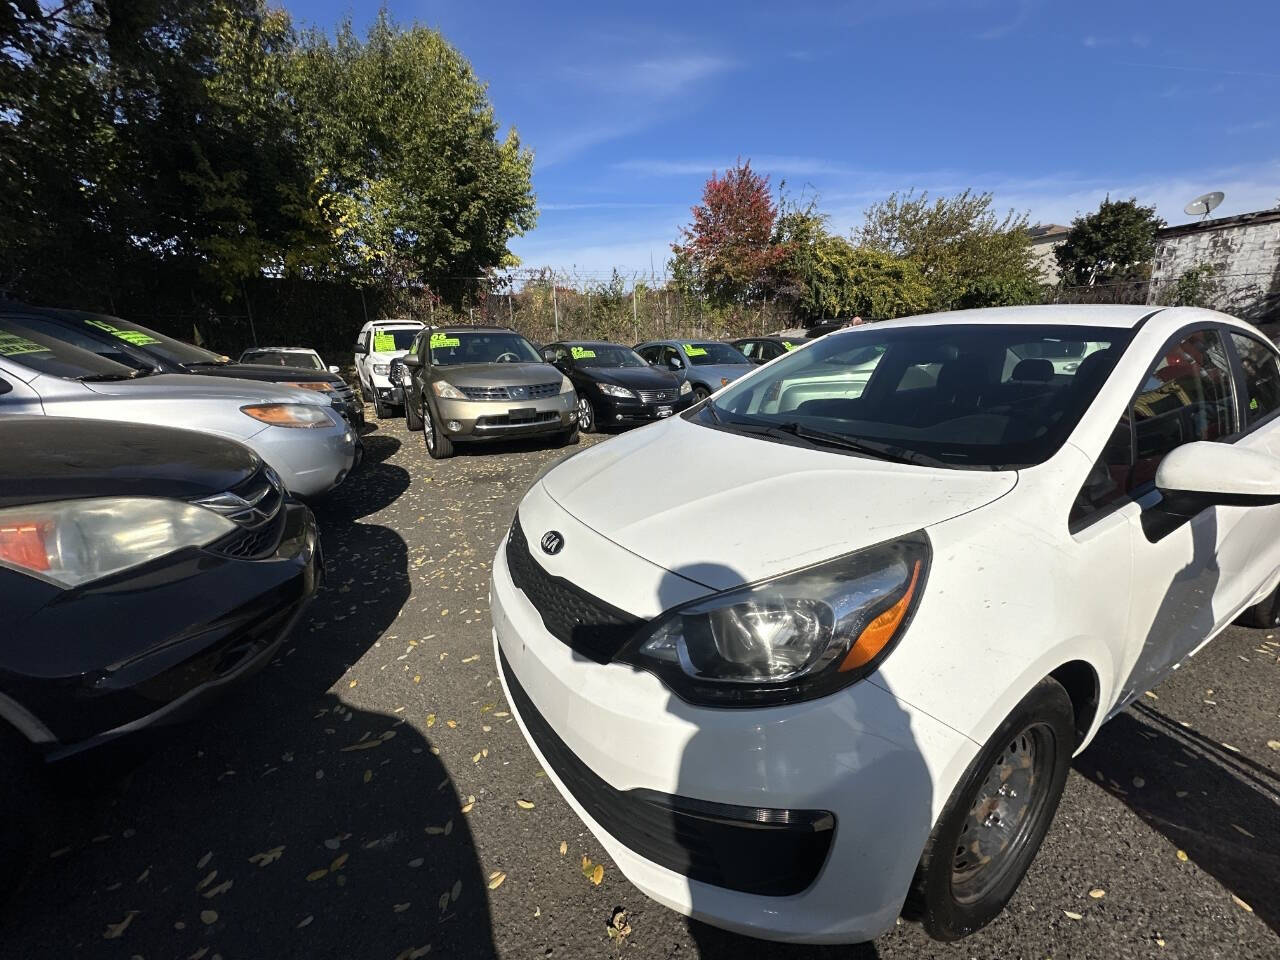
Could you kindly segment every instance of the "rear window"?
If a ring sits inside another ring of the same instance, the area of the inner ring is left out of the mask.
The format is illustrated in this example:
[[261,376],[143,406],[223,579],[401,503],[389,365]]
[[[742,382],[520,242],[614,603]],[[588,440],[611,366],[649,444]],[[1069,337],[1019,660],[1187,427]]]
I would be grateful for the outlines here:
[[382,329],[376,328],[372,331],[371,352],[384,353],[408,351],[421,328]]
[[[139,372],[136,367],[127,366],[52,336],[36,318],[28,325],[17,318],[0,317],[0,357],[38,373],[66,378],[123,379],[131,378]],[[57,329],[50,323],[49,328]]]
[[750,364],[749,359],[737,348],[729,344],[714,342],[683,342],[680,347],[694,366],[709,365],[742,364]]
[[321,362],[315,354],[285,351],[247,351],[240,357],[240,362],[248,364],[259,364],[313,370],[323,369]]

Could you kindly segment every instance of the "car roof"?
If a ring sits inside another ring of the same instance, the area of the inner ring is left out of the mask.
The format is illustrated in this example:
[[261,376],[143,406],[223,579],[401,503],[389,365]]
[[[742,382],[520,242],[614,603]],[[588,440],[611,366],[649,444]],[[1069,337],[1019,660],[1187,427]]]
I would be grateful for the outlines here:
[[567,346],[603,346],[622,347],[626,349],[632,349],[619,342],[600,340],[560,340],[548,345],[561,344]]
[[409,319],[395,319],[387,320],[367,321],[361,328],[362,331],[375,328],[410,328],[417,329],[426,327],[426,324],[420,321]]
[[429,327],[430,331],[451,332],[505,333],[519,333],[511,328],[494,325],[474,325],[461,324],[457,325],[442,325]]
[[261,352],[296,352],[313,354],[317,353],[316,349],[304,347],[268,346],[247,347],[242,353]]
[[[1160,307],[1148,305],[1049,304],[1022,306],[996,307],[933,313],[877,322],[875,326],[899,327],[950,324],[1019,324],[1114,327],[1132,329],[1149,316],[1160,311]],[[848,329],[856,330],[857,326]]]

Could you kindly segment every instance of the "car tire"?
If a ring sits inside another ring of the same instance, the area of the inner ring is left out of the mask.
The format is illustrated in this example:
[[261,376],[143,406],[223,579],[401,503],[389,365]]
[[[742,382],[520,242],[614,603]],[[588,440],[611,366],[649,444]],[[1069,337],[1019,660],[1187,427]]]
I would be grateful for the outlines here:
[[424,402],[423,411],[423,429],[424,439],[429,455],[433,459],[446,459],[452,457],[455,451],[453,442],[440,432],[428,406]]
[[406,393],[404,400],[405,421],[407,429],[412,432],[422,431],[425,427],[421,416],[412,409],[412,406]]
[[1252,628],[1273,629],[1280,625],[1280,586],[1262,600],[1244,610],[1237,618],[1235,622],[1239,625]]
[[20,886],[26,875],[32,852],[32,838],[38,835],[37,820],[45,790],[36,768],[36,761],[25,738],[15,731],[0,724],[0,866],[0,903],[4,902]]
[[692,391],[693,403],[699,403],[706,399],[710,396],[710,392],[706,387],[700,386],[694,386]]
[[388,408],[377,395],[375,390],[373,401],[375,418],[379,420],[384,420],[388,418]]
[[1000,913],[1016,891],[1047,833],[1063,792],[1076,740],[1072,702],[1062,685],[1047,677],[1019,702],[967,768],[947,802],[926,843],[904,909],[904,916],[920,920],[929,936],[947,942],[961,939],[986,925]]
[[590,400],[585,394],[580,394],[578,398],[578,427],[582,433],[590,434],[597,429],[595,412]]

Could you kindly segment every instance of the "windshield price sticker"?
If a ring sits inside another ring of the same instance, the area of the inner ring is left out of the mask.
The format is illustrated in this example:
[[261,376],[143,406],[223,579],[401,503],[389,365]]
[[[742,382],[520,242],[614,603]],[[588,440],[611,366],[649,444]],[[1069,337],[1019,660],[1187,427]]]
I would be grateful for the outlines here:
[[376,352],[393,352],[397,349],[396,347],[394,335],[388,332],[375,331],[373,339],[373,350]]
[[795,349],[795,345],[792,342],[783,340],[783,344],[786,350],[790,351]]
[[575,346],[571,348],[572,357],[575,359],[595,358],[596,354],[595,351],[584,347]]
[[49,348],[15,334],[0,332],[0,355],[11,356],[39,352],[48,352]]
[[441,348],[455,348],[460,346],[460,338],[443,333],[432,333],[430,340],[430,346],[432,349]]
[[683,344],[684,350],[687,356],[691,357],[698,356],[703,356],[707,354],[707,350],[703,347],[695,346],[691,344]]
[[108,332],[120,339],[137,346],[145,346],[160,343],[158,339],[138,331],[121,329],[105,321],[93,320],[86,320],[87,324]]

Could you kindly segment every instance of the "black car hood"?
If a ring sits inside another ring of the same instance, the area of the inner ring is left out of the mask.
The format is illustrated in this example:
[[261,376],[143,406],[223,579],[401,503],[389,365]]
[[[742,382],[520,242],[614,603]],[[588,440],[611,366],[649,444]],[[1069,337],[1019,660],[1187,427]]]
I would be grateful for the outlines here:
[[650,367],[586,367],[578,366],[575,371],[591,380],[619,385],[634,389],[667,389],[678,386],[680,380],[674,373]]
[[258,364],[229,363],[216,365],[191,365],[183,368],[186,372],[207,376],[227,377],[265,382],[323,382],[335,384],[345,384],[344,380],[338,375],[325,371],[286,367],[276,365]]
[[191,499],[223,492],[248,478],[261,464],[256,454],[236,442],[203,433],[172,428],[53,417],[3,417],[0,426],[0,507],[86,497],[139,496]]

